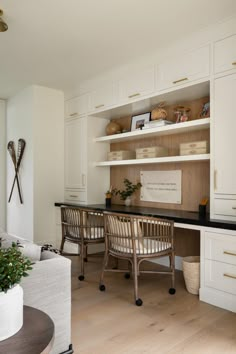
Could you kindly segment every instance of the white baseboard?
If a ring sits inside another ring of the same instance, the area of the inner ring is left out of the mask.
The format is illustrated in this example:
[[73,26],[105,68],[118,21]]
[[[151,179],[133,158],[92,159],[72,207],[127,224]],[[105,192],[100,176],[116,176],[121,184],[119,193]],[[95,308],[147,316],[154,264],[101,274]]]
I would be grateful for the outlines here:
[[199,295],[200,300],[215,306],[225,309],[229,311],[236,312],[236,296],[225,292],[216,290],[217,289],[203,287],[205,288],[200,288]]

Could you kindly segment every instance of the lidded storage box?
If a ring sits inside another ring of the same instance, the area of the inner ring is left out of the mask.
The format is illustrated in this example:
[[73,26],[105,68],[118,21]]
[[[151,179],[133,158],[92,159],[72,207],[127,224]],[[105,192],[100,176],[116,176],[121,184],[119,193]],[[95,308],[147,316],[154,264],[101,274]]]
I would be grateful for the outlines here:
[[108,161],[119,160],[135,159],[135,151],[130,151],[123,150],[119,151],[116,151],[108,152]]
[[160,146],[152,146],[154,147],[149,147],[136,149],[136,159],[150,158],[159,157],[168,156],[168,149],[164,147]]
[[184,143],[180,144],[180,155],[189,155],[200,154],[204,154],[208,153],[209,149],[209,146],[208,141],[197,141],[199,142]]

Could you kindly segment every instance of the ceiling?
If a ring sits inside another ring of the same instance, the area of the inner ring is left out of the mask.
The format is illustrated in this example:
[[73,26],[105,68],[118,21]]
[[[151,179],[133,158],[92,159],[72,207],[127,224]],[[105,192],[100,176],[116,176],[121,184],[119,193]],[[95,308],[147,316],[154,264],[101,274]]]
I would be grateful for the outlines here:
[[63,90],[65,93],[70,92],[81,82],[130,61],[135,58],[145,55],[165,46],[181,38],[187,33],[196,31],[230,16],[236,12],[236,0],[98,0],[0,0],[0,7],[4,12],[4,19],[7,23],[9,28],[7,32],[0,33],[0,98],[7,98],[28,85],[37,84]]

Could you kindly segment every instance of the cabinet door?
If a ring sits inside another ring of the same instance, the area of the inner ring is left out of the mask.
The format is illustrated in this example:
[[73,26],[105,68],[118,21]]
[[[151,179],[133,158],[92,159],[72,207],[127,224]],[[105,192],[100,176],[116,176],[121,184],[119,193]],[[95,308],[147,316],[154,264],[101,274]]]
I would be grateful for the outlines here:
[[89,110],[92,112],[96,111],[103,110],[115,104],[115,94],[115,88],[113,83],[111,82],[110,82],[100,87],[90,93],[90,101]]
[[157,89],[162,90],[169,88],[174,87],[181,85],[186,84],[192,81],[203,78],[209,75],[210,60],[210,53],[209,46],[205,46],[200,48],[189,53],[181,53],[176,57],[169,60],[158,65],[156,83],[157,81]]
[[73,189],[86,188],[86,166],[87,160],[86,137],[86,117],[69,120],[65,124],[65,188]]
[[138,98],[144,96],[151,94],[154,90],[154,85],[155,79],[154,68],[155,67],[151,66],[138,73],[129,76],[119,81],[119,101],[122,102],[128,102]]
[[73,118],[73,117],[86,114],[88,109],[88,95],[86,94],[69,100],[65,102],[65,114],[66,118]]
[[216,194],[236,194],[236,165],[235,161],[236,141],[236,122],[235,115],[236,93],[236,74],[226,76],[215,80],[214,87],[214,104],[215,108],[214,115],[214,150],[215,184],[214,188]]
[[214,70],[215,74],[227,71],[236,71],[236,35],[234,35],[219,41],[215,43],[214,50]]

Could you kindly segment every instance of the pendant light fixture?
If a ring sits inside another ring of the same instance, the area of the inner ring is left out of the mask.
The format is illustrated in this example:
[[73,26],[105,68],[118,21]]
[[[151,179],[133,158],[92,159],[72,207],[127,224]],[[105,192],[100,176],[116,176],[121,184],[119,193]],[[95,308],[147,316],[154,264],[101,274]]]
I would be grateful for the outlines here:
[[8,26],[3,20],[1,17],[3,16],[3,10],[0,9],[0,32],[4,32],[8,30]]

